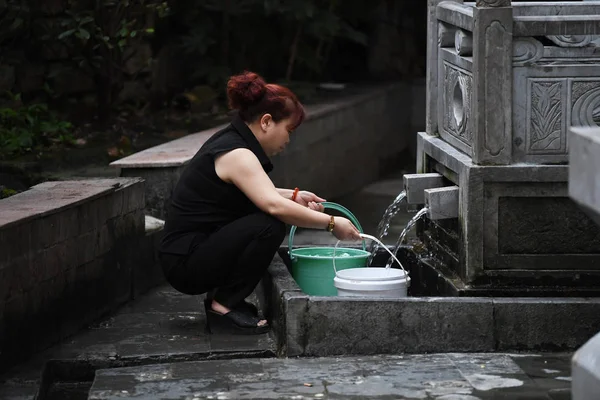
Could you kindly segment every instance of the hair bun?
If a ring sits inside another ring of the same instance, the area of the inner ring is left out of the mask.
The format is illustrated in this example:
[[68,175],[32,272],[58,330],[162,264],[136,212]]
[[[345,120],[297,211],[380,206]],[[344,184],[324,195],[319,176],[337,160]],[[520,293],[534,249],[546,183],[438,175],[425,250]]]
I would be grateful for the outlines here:
[[245,108],[260,101],[264,96],[266,92],[266,83],[262,77],[254,72],[244,71],[243,73],[230,77],[230,78],[227,84],[227,95],[230,108],[236,110]]

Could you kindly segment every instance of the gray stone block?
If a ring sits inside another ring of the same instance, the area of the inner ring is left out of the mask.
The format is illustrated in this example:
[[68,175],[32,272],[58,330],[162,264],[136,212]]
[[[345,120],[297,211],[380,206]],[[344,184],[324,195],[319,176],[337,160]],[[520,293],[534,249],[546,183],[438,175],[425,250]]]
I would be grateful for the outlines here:
[[513,350],[542,351],[559,351],[576,349],[597,332],[600,321],[600,300],[596,299],[527,299],[523,298],[507,299],[493,298],[494,314],[494,324],[493,331],[498,351]]
[[427,216],[430,220],[437,220],[458,218],[459,214],[459,189],[456,185],[455,186],[447,187],[432,189],[427,189],[424,191],[425,195],[425,205],[428,209]]
[[575,353],[572,360],[572,400],[586,400],[596,398],[600,392],[600,332],[592,338]]
[[425,204],[425,189],[437,188],[445,185],[444,179],[442,175],[437,173],[420,173],[416,174],[403,174],[403,185],[406,196],[406,202],[409,204]]
[[287,292],[282,295],[284,322],[284,329],[282,330],[285,338],[283,343],[284,347],[280,347],[279,353],[289,357],[302,356],[305,352],[307,329],[307,312],[309,297],[303,293],[293,292]]
[[593,218],[598,225],[600,225],[600,179],[599,175],[600,167],[600,128],[590,128],[578,127],[570,129],[569,170],[569,196]]
[[493,338],[489,333],[493,328],[493,312],[492,301],[487,299],[437,298],[410,298],[395,300],[310,297],[306,322],[305,356],[320,356],[346,354],[380,354],[417,353],[447,351],[467,352],[490,351],[494,348]]

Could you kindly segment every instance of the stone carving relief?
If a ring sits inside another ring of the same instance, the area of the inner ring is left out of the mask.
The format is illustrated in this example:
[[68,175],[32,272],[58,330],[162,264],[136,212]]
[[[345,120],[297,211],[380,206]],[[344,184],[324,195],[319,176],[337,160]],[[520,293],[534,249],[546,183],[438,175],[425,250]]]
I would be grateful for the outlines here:
[[443,111],[443,125],[446,131],[450,134],[471,147],[472,142],[471,119],[472,76],[470,72],[464,70],[447,62],[444,62],[444,74]]
[[587,126],[591,127],[600,126],[600,81],[580,80],[575,80],[572,82],[571,93],[571,100],[572,104],[571,115],[571,126]]
[[530,79],[529,90],[530,105],[528,115],[527,154],[561,154],[566,151],[565,140],[565,130],[563,126],[563,102],[562,95],[564,80],[541,81]]
[[548,36],[546,37],[559,47],[584,47],[589,45],[596,37],[589,35],[554,35],[552,36]]
[[522,66],[534,63],[542,58],[544,54],[544,46],[540,41],[530,37],[518,37],[513,39],[513,66]]
[[511,5],[511,0],[476,0],[476,7],[510,7]]
[[506,147],[508,132],[505,110],[510,106],[506,100],[511,88],[509,81],[510,63],[512,58],[509,52],[503,49],[512,49],[512,36],[501,21],[495,20],[486,27],[484,36],[486,44],[483,60],[483,70],[486,76],[483,82],[484,89],[482,99],[485,115],[484,120],[483,147],[491,156],[496,157],[503,153]]

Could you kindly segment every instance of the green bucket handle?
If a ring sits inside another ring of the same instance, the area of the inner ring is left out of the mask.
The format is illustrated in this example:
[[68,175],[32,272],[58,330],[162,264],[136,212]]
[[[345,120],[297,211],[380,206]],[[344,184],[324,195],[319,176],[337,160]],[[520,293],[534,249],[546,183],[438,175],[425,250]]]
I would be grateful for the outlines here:
[[[339,204],[331,202],[321,202],[325,209],[331,209],[336,210],[340,212],[346,216],[354,225],[358,229],[360,233],[364,233],[362,227],[356,217],[345,207]],[[293,225],[291,228],[289,236],[288,251],[291,259],[293,259],[292,252],[294,234],[296,233],[297,226]],[[366,252],[366,246],[364,238],[361,245]]]

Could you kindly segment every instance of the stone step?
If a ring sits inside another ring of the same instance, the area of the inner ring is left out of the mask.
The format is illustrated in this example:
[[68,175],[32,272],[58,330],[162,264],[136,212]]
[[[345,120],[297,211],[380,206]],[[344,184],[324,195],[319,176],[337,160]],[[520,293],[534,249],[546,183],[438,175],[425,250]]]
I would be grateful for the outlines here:
[[[40,398],[51,399],[82,398],[75,395],[91,385],[94,371],[99,368],[109,368],[153,363],[240,357],[275,357],[275,345],[270,334],[250,336],[228,335],[210,335],[205,330],[205,315],[202,303],[202,296],[190,296],[182,294],[165,285],[152,290],[137,300],[131,302],[111,316],[96,323],[59,345],[39,354],[35,358],[0,377],[0,399],[15,400],[33,399],[39,386],[44,392]],[[252,295],[249,300],[258,305],[256,296]],[[45,370],[44,376],[40,382],[41,370]]]
[[256,359],[207,361],[149,365],[137,367],[98,370],[88,398],[92,400],[135,399],[331,399],[349,398],[382,399],[399,398],[422,399],[526,399],[565,400],[569,398],[569,357],[565,355],[453,354],[433,354],[425,355],[344,357],[340,358]]

